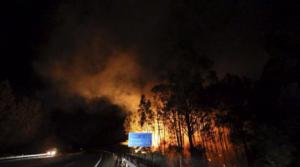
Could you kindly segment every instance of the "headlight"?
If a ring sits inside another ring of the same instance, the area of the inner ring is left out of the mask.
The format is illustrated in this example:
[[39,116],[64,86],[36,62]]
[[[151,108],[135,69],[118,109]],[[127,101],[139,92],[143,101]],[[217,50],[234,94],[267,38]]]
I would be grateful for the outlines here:
[[49,156],[54,157],[55,156],[57,152],[56,149],[54,149],[47,152],[48,157]]

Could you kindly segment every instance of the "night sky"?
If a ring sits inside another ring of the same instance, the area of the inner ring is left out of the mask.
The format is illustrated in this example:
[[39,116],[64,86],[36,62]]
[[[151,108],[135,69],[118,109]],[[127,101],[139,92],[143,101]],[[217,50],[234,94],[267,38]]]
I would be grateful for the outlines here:
[[[8,79],[19,94],[29,94],[44,87],[49,83],[43,72],[41,66],[45,66],[53,61],[63,61],[68,62],[77,48],[84,46],[87,51],[103,46],[104,55],[116,49],[121,50],[132,48],[138,50],[137,59],[144,69],[146,75],[156,72],[156,66],[165,66],[164,62],[167,58],[161,51],[163,35],[168,31],[167,27],[170,23],[170,1],[159,1],[143,2],[136,0],[126,1],[108,0],[100,1],[92,0],[88,1],[32,0],[15,0],[11,1],[5,1],[1,3],[1,80]],[[243,1],[230,0],[226,1],[212,2],[204,0],[198,3],[203,3],[199,23],[199,38],[197,42],[202,53],[214,61],[214,68],[221,77],[227,72],[246,76],[256,79],[260,76],[263,66],[270,56],[265,48],[270,33],[278,33],[287,34],[287,39],[297,44],[299,37],[299,15],[297,16],[297,5],[287,2],[275,2],[267,0]],[[90,39],[100,41],[94,48]],[[88,57],[94,53],[89,53],[84,56]],[[92,56],[91,61],[98,60]]]

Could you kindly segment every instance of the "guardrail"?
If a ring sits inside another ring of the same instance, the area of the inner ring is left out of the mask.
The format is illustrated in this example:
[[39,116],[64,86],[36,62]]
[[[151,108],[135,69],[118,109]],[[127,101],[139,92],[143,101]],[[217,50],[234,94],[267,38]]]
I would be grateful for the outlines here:
[[137,165],[136,165],[125,158],[123,157],[122,159],[121,166],[128,167],[137,167]]

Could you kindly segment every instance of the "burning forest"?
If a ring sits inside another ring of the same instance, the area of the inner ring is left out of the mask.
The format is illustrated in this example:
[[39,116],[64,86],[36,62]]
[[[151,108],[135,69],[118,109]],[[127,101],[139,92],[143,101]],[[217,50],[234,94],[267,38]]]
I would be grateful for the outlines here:
[[[63,1],[58,0],[41,2],[17,0],[8,4],[10,11],[4,10],[6,15],[12,11],[2,28],[3,34],[3,55],[7,55],[5,60],[1,61],[0,96],[0,166],[18,166],[24,159],[43,158],[42,163],[51,166],[92,166],[119,166],[131,163],[157,166],[262,167],[276,166],[285,167],[299,166],[299,133],[300,85],[299,35],[297,22],[290,3],[270,3],[259,1],[238,1],[215,2],[204,0],[173,0],[144,2],[136,0],[126,1],[111,0]],[[151,147],[146,148],[129,146],[129,136],[131,132],[147,133],[152,135]],[[28,162],[28,166],[41,165],[36,161]],[[7,159],[17,159],[16,163]]]

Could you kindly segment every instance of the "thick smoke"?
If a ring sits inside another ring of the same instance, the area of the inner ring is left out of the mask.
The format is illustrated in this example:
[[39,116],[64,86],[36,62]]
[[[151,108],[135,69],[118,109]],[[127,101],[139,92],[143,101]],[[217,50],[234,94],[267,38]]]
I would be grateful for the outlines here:
[[83,65],[87,63],[84,56],[74,57],[75,60],[71,60],[69,65],[57,63],[53,66],[47,70],[47,74],[55,85],[59,86],[60,91],[72,95],[79,95],[88,99],[91,99],[99,97],[107,97],[114,103],[122,106],[129,110],[134,109],[137,105],[135,102],[137,101],[145,86],[144,80],[142,75],[140,67],[134,59],[134,53],[130,52],[126,53],[115,53],[110,57],[108,57],[105,63],[101,68],[101,69],[89,71],[90,69],[84,68],[95,63],[89,61],[88,65]]
[[[237,49],[231,39],[219,39],[218,34],[237,34],[240,40],[254,42],[256,37],[250,38],[248,34],[237,28],[232,20],[236,17],[243,19],[232,14],[237,10],[230,7],[228,12],[223,7],[227,5],[222,3],[218,5],[207,1],[199,2],[198,6],[192,5],[177,16],[185,14],[187,18],[195,19],[186,25],[178,22],[177,17],[172,10],[173,1],[155,1],[147,2],[135,0],[129,1],[105,1],[91,0],[89,1],[65,1],[59,4],[50,17],[48,34],[49,38],[41,51],[41,55],[35,65],[36,71],[49,83],[50,87],[64,96],[69,95],[79,95],[89,100],[99,97],[106,97],[113,103],[121,106],[126,110],[132,111],[136,109],[141,94],[147,92],[153,83],[159,81],[160,76],[180,63],[187,59],[175,51],[168,52],[172,47],[179,48],[172,44],[175,33],[169,31],[175,28],[171,26],[178,24],[184,28],[189,27],[188,31],[193,37],[193,43],[196,52],[219,60],[226,59],[223,55],[236,53],[237,57],[230,59],[229,65],[217,66],[223,63],[216,61],[216,69],[220,68],[219,71],[226,72],[232,67],[242,68],[246,67],[232,65],[232,60],[239,61],[240,56],[254,49],[245,48],[247,42]],[[224,44],[233,46],[232,50],[222,50]],[[261,51],[258,46],[254,54],[260,56]],[[252,25],[252,22],[245,21],[245,25]],[[194,12],[200,12],[198,19]],[[244,71],[234,69],[235,72]],[[216,20],[221,22],[214,22],[210,20]],[[226,27],[224,31],[224,23],[226,22]],[[188,20],[183,18],[183,23]],[[229,12],[228,16],[223,14]],[[177,2],[179,6],[183,4]],[[200,48],[209,48],[205,50]],[[217,9],[212,11],[211,8]]]
[[[54,21],[52,33],[49,33],[51,38],[41,54],[43,54],[40,59],[35,65],[36,69],[45,79],[51,81],[51,86],[58,90],[62,95],[78,95],[84,97],[88,100],[99,97],[106,97],[113,103],[122,106],[126,110],[135,110],[141,94],[152,81],[151,77],[140,64],[141,57],[137,45],[146,37],[145,23],[140,23],[134,18],[137,11],[132,12],[128,15],[123,17],[124,20],[118,20],[113,11],[118,11],[125,8],[106,2],[97,3],[92,1],[79,5],[75,3],[67,3],[61,4],[57,11]],[[136,28],[140,27],[140,32],[132,27]],[[154,22],[158,21],[154,18]],[[152,23],[148,23],[150,27]]]

